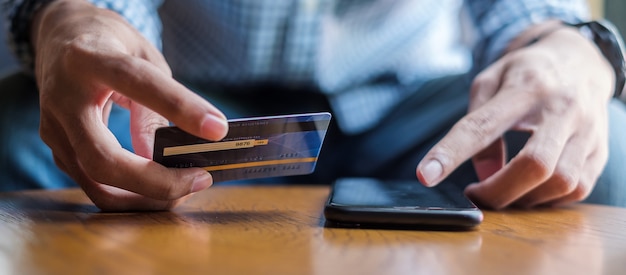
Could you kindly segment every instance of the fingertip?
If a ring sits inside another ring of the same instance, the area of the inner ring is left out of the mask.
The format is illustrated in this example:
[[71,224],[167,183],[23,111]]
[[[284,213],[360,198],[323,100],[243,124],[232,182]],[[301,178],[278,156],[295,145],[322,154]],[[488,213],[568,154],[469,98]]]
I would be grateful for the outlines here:
[[443,166],[439,160],[433,159],[428,160],[417,168],[417,176],[420,181],[426,186],[430,187],[434,186],[438,184],[443,173]]
[[479,189],[479,184],[477,183],[472,183],[468,185],[467,185],[464,191],[464,195],[468,198],[473,201],[478,201],[479,199],[477,195],[476,194],[478,187]]
[[201,127],[201,134],[205,137],[211,140],[217,141],[223,139],[226,135],[228,131],[228,123],[226,119],[223,115],[219,117],[213,114],[206,114],[202,122]]
[[484,194],[483,187],[485,185],[478,183],[472,183],[467,186],[464,191],[465,196],[471,201],[481,208],[484,208],[494,210],[501,210],[507,207],[509,203],[501,200],[497,197],[491,196]]
[[427,187],[432,187],[436,185],[430,185],[425,179],[419,167],[416,170],[416,175],[418,179],[419,182],[423,185]]
[[195,193],[206,189],[210,187],[213,183],[212,177],[210,173],[203,171],[202,174],[197,175],[194,179],[190,191],[190,193]]

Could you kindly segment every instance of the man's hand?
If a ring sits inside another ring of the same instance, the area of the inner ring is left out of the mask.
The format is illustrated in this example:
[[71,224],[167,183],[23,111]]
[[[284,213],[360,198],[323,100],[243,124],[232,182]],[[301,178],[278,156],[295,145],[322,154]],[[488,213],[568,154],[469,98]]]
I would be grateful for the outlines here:
[[[151,161],[154,131],[159,127],[168,125],[168,119],[190,133],[207,139],[220,140],[228,130],[225,116],[213,106],[174,80],[167,64],[160,52],[155,48],[121,17],[113,12],[97,8],[83,0],[59,0],[49,5],[38,13],[33,23],[32,38],[36,56],[35,71],[40,93],[41,118],[40,135],[44,141],[52,150],[56,164],[76,181],[95,204],[102,209],[110,211],[133,210],[156,210],[172,208],[187,195],[209,187],[213,183],[210,174],[200,168],[186,169],[169,169]],[[108,117],[113,102],[130,110],[132,143],[137,155],[123,149],[107,127]]]
[[[573,28],[563,26],[528,47],[516,47],[477,76],[472,86],[468,114],[458,122],[444,138],[430,150],[417,167],[417,175],[425,185],[434,186],[447,176],[462,163],[471,157],[480,182],[469,185],[464,192],[479,205],[499,209],[510,206],[529,207],[541,205],[558,205],[582,200],[589,195],[608,158],[608,121],[607,106],[613,90],[614,74],[610,66],[595,45]],[[506,157],[503,135],[507,130],[528,131],[531,136],[520,152],[509,163],[505,163]]]

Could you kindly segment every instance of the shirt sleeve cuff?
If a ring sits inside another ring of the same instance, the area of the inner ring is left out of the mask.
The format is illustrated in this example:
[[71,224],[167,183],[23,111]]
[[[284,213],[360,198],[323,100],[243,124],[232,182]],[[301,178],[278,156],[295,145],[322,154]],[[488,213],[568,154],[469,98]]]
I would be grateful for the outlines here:
[[[5,8],[8,10],[7,17],[9,28],[8,36],[9,46],[24,68],[29,72],[33,73],[34,63],[34,50],[30,39],[32,22],[34,15],[42,8],[55,0],[14,0],[7,2]],[[157,10],[162,2],[161,0],[128,1],[112,0],[89,0],[96,6],[112,10],[120,14],[157,48],[161,50],[161,25]]]
[[558,19],[565,22],[572,23],[577,23],[588,19],[589,15],[587,7],[584,1],[556,1],[552,2],[542,1],[534,1],[535,4],[523,3],[526,1],[498,1],[484,14],[478,18],[474,18],[476,23],[479,37],[473,52],[474,59],[473,74],[476,74],[500,58],[511,41],[531,26],[552,19]]

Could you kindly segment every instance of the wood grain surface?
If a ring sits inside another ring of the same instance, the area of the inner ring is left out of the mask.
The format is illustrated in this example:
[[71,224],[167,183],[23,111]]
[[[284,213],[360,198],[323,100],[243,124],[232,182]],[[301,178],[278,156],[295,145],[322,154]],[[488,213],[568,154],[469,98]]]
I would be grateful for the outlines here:
[[79,189],[55,191],[34,191],[0,194],[0,274],[626,274],[626,209],[584,204],[574,205],[566,208],[523,211],[486,212],[484,223],[474,230],[460,232],[334,228],[324,227],[323,206],[328,194],[327,186],[297,186],[216,186],[195,195],[184,204],[169,212],[101,213]]

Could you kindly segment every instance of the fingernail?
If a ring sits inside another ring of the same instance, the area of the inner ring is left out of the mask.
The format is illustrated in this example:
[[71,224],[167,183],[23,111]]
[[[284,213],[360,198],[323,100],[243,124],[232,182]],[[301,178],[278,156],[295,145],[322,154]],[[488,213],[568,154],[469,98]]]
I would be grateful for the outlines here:
[[429,186],[433,186],[442,174],[443,170],[442,164],[439,161],[435,160],[429,160],[423,167],[421,170],[422,178],[426,181],[425,184]]
[[211,186],[213,182],[212,181],[212,177],[210,173],[206,172],[194,178],[190,192],[193,193],[203,190]]
[[204,118],[202,125],[202,133],[213,140],[219,140],[223,138],[226,134],[228,130],[228,125],[226,120],[220,117],[215,116],[208,113]]

